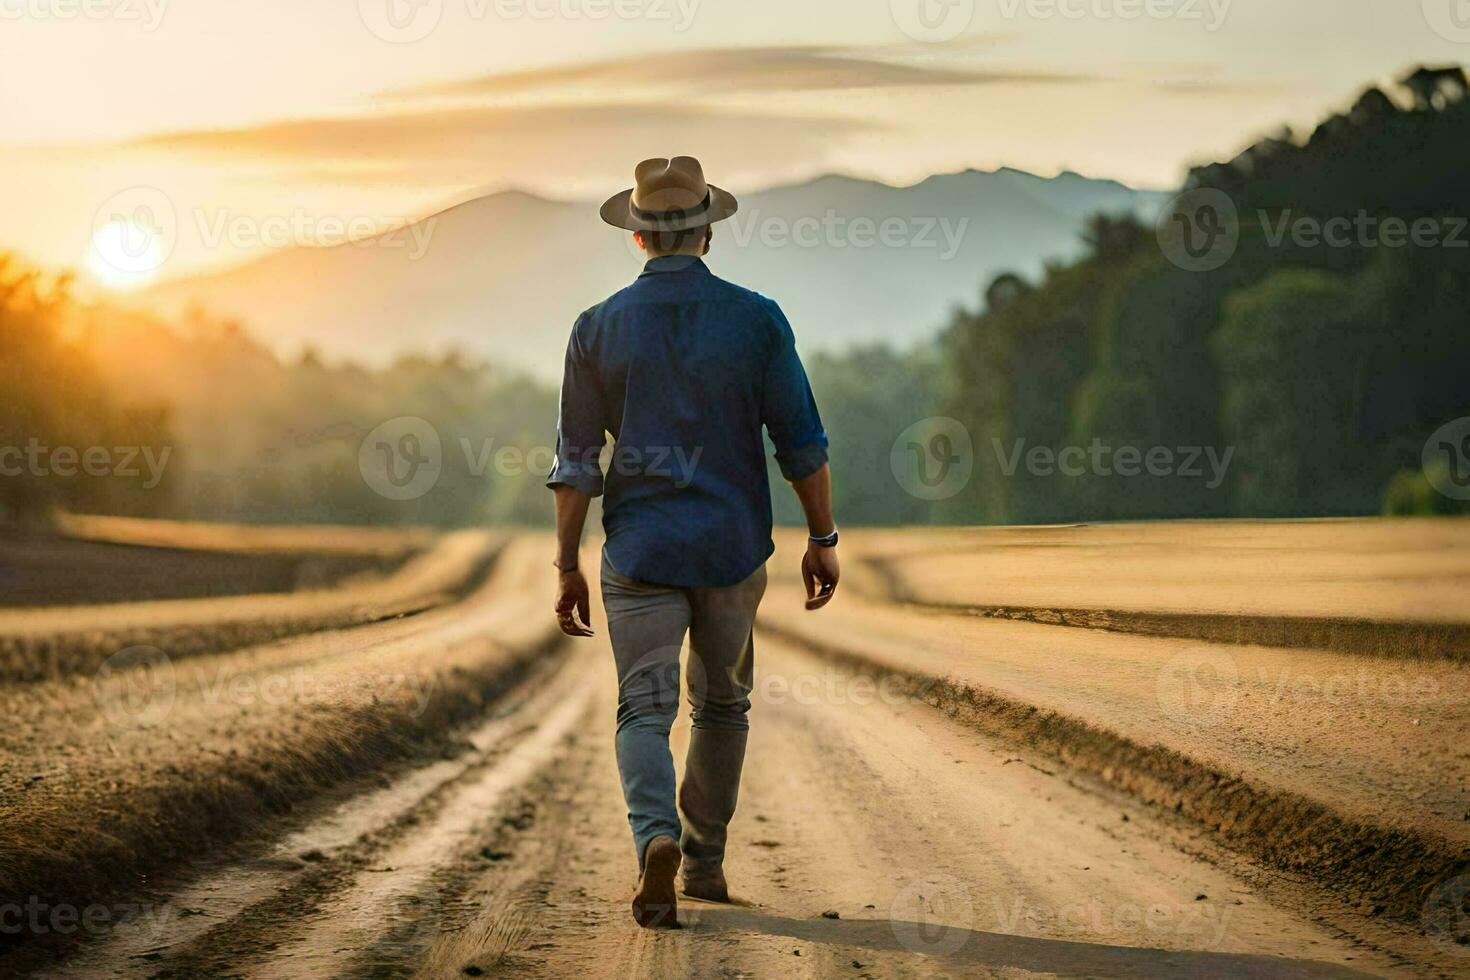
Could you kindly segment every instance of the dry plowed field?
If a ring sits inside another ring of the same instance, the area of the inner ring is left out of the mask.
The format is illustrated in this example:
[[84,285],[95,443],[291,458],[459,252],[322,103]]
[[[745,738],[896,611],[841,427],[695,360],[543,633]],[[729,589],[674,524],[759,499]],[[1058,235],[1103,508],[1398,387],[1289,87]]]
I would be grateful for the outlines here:
[[[208,571],[214,589],[30,603],[0,613],[0,974],[72,977],[932,977],[973,976],[1319,977],[1467,975],[1470,962],[1470,523],[1452,521],[1230,522],[844,532],[844,584],[827,610],[804,611],[795,567],[801,538],[782,533],[759,623],[751,740],[727,866],[733,902],[681,901],[679,930],[640,931],[627,912],[637,869],[613,760],[615,677],[600,608],[594,604],[595,638],[571,641],[554,630],[548,536],[476,532],[371,540],[342,528],[314,541],[147,523],[89,526],[86,546]],[[333,574],[282,583],[270,577],[308,551]],[[39,570],[50,546],[32,539],[10,568]],[[679,767],[689,731],[686,707],[673,734]]]

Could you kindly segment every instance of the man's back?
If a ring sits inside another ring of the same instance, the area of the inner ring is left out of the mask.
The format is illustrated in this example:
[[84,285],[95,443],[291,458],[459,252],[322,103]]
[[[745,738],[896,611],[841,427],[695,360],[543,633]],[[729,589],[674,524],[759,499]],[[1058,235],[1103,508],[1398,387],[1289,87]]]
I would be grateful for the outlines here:
[[785,476],[793,481],[819,468],[826,459],[826,437],[795,349],[791,328],[774,301],[714,276],[701,260],[686,255],[652,259],[636,281],[578,318],[568,348],[555,479],[593,494],[604,488],[596,463],[607,430],[618,443],[605,482],[604,518],[610,561],[632,578],[681,586],[726,586],[742,580],[771,555],[771,507],[761,427],[768,426]]
[[[770,495],[762,432],[764,426],[807,517],[809,543],[800,565],[809,610],[831,602],[840,576],[825,435],[788,323],[775,302],[713,276],[698,257],[709,252],[712,224],[736,213],[735,196],[704,179],[701,164],[691,157],[645,159],[635,167],[635,186],[609,198],[599,211],[604,222],[630,232],[651,258],[635,283],[579,316],[567,348],[556,461],[547,483],[556,493],[558,587],[554,613],[567,636],[593,636],[590,585],[580,565],[581,537],[592,498],[605,490],[604,523],[608,534],[598,574],[618,681],[616,756],[640,871],[630,910],[644,927],[677,927],[677,876],[682,868],[684,894],[719,903],[730,900],[723,864],[728,826],[735,812],[746,742],[755,653],[754,620],[767,583],[765,563],[772,549]],[[669,738],[680,700],[680,652],[688,637],[691,733],[683,781],[677,788]],[[609,431],[617,441],[606,480],[599,460]]]

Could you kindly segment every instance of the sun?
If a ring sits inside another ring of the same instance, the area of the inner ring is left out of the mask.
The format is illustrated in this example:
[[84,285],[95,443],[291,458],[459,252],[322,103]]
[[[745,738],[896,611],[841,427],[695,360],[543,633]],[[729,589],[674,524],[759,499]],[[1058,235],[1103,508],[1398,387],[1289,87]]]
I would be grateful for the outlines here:
[[105,286],[118,289],[138,288],[152,282],[156,277],[165,257],[162,237],[158,230],[149,227],[147,223],[128,218],[117,218],[97,227],[92,239],[87,264],[90,273]]

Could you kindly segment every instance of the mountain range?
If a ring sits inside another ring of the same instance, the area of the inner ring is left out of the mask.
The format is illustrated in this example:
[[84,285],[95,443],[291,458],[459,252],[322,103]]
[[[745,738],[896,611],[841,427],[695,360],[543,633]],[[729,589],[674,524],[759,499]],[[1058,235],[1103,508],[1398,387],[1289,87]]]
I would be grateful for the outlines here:
[[[602,224],[592,203],[555,201],[510,190],[471,199],[390,234],[345,245],[287,248],[221,272],[165,282],[135,295],[135,301],[168,316],[195,309],[240,320],[255,337],[288,355],[309,345],[327,358],[382,364],[400,353],[458,350],[545,378],[557,377],[568,331],[576,315],[633,279],[642,265],[630,235]],[[933,176],[907,188],[839,175],[742,195],[739,214],[717,226],[708,263],[715,273],[771,296],[782,304],[804,350],[837,350],[880,341],[903,347],[934,337],[955,305],[976,306],[987,282],[1004,271],[1034,278],[1048,261],[1068,259],[1080,252],[1083,220],[1095,212],[1130,213],[1150,221],[1167,195],[1066,172],[1050,179],[1007,168]]]

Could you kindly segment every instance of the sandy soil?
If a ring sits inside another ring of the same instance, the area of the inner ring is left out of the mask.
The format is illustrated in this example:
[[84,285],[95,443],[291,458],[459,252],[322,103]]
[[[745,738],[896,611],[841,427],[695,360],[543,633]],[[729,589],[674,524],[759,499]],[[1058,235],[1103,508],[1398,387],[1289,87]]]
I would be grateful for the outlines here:
[[[1395,660],[1322,650],[1227,645],[986,618],[894,601],[891,570],[865,558],[900,545],[924,554],[940,538],[928,534],[855,536],[843,593],[821,614],[801,611],[793,553],[777,553],[760,629],[752,741],[728,867],[734,904],[682,903],[679,931],[639,931],[627,912],[636,870],[612,754],[614,676],[600,608],[592,641],[558,641],[553,628],[545,535],[512,540],[480,589],[413,617],[27,684],[0,681],[0,928],[30,915],[22,930],[0,929],[0,972],[76,977],[703,976],[1455,976],[1466,972],[1465,946],[1418,929],[1435,900],[1419,885],[1466,873],[1470,851],[1470,666],[1452,660]],[[1124,551],[1111,553],[1122,592],[1143,595]],[[987,585],[988,553],[955,591],[976,595]],[[1053,544],[1048,565],[1065,583],[1073,549]],[[1104,529],[1125,536],[1181,535],[1178,527]],[[1391,898],[1379,908],[1372,887],[1343,884],[1378,878]],[[993,532],[952,532],[957,552]],[[1231,535],[1204,524],[1196,551]],[[1366,524],[1362,547],[1372,552],[1381,526]],[[687,710],[675,732],[676,758],[687,737]]]
[[[729,864],[735,905],[686,901],[676,932],[639,931],[625,912],[635,864],[611,756],[612,680],[607,650],[594,641],[561,668],[529,685],[518,705],[468,737],[476,749],[458,761],[435,764],[317,815],[252,859],[219,864],[50,975],[313,977],[511,975],[545,977],[1070,975],[1332,977],[1404,973],[1404,964],[1344,939],[1269,901],[1232,875],[1177,849],[1171,829],[1136,807],[1099,797],[972,736],[927,706],[765,697],[757,702],[747,777]],[[762,648],[762,678],[830,675],[830,668],[788,649]]]
[[138,881],[138,874],[163,869],[177,856],[180,840],[202,848],[244,833],[314,793],[427,747],[442,745],[456,722],[477,715],[527,658],[537,657],[555,631],[553,622],[530,612],[544,605],[539,574],[545,543],[527,540],[505,557],[484,587],[455,607],[354,629],[336,630],[231,653],[179,661],[163,656],[85,678],[0,688],[0,801],[0,896],[33,896],[73,905]]
[[965,606],[988,605],[1304,617],[1337,617],[1459,623],[1470,622],[1470,519],[1397,519],[1393,520],[1201,521],[1006,528],[921,528],[892,531],[855,530],[843,537],[846,558],[879,564],[890,588],[920,601]]
[[1356,817],[1431,831],[1465,846],[1470,843],[1470,666],[1454,663],[1378,662],[1331,653],[1246,646],[1212,646],[1185,640],[1126,636],[1109,632],[925,613],[850,599],[831,623],[806,614],[790,588],[774,593],[762,608],[768,623],[815,642],[837,645],[883,664],[945,678],[1113,731],[1142,745],[1159,744],[1226,772],[1245,772],[1273,786],[1309,796]]

